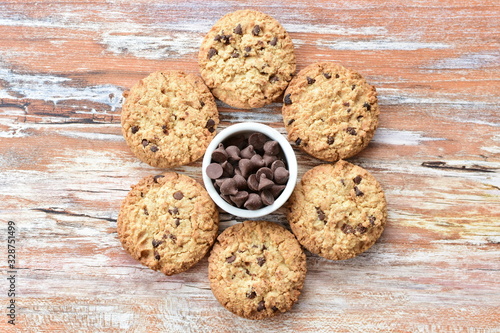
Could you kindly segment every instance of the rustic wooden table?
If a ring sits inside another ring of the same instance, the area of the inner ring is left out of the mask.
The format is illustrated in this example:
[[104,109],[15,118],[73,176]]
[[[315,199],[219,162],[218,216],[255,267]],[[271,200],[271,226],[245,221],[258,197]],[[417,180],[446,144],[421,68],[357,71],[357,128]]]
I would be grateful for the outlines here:
[[[120,133],[121,93],[151,71],[177,69],[197,74],[197,51],[204,35],[222,14],[251,6],[235,1],[218,2],[190,1],[65,1],[1,1],[0,6],[0,207],[2,249],[0,296],[1,332],[377,332],[500,332],[500,4],[499,0],[436,1],[311,1],[286,2],[254,0],[252,7],[276,17],[292,35],[299,69],[318,61],[334,61],[361,72],[378,90],[381,110],[380,127],[367,149],[349,161],[368,169],[382,184],[388,200],[389,224],[378,243],[360,257],[340,262],[330,261],[307,253],[308,273],[302,296],[290,312],[269,320],[251,321],[240,318],[222,308],[211,293],[207,279],[207,258],[185,273],[169,277],[140,265],[123,250],[115,232],[118,209],[130,186],[146,175],[160,173],[132,156]],[[237,122],[256,121],[268,124],[285,134],[279,103],[253,110],[236,110],[218,102],[222,122],[219,130]],[[322,162],[298,151],[299,175]],[[188,166],[173,169],[201,180],[201,160]],[[243,220],[221,213],[221,230]],[[265,218],[287,226],[282,210]],[[11,302],[15,304],[15,326],[8,323]],[[7,253],[16,255],[10,267]]]

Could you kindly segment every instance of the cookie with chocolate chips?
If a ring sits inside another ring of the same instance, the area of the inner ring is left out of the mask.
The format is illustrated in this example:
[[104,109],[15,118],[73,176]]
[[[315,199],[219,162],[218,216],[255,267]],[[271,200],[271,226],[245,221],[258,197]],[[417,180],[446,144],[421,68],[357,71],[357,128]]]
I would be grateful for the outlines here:
[[202,77],[215,96],[224,102],[234,107],[246,109],[260,107],[271,103],[282,94],[295,72],[296,64],[292,40],[280,23],[270,16],[256,10],[238,10],[222,17],[212,28],[205,37],[201,45],[198,60]]
[[213,96],[200,77],[179,71],[159,71],[153,73],[141,80],[128,91],[124,93],[125,101],[122,108],[121,118],[122,130],[123,135],[132,152],[141,160],[155,167],[168,168],[188,164],[200,158],[215,135],[215,130],[219,122],[218,112]]
[[323,160],[332,162],[354,156],[366,147],[372,138],[378,125],[379,111],[375,87],[367,83],[365,79],[359,74],[338,64],[327,62],[320,62],[308,66],[299,72],[297,76],[291,81],[284,95],[282,112],[289,139],[306,152],[315,157]]
[[172,172],[145,177],[131,189],[121,206],[117,223],[118,235],[124,249],[134,258],[154,270],[160,271],[167,275],[177,274],[188,269],[204,257],[215,240],[218,230],[218,210],[206,191],[203,187],[190,177]]
[[230,227],[220,234],[211,252],[209,259],[209,277],[211,289],[219,302],[230,311],[242,317],[250,319],[263,319],[289,310],[298,299],[305,280],[306,270],[306,257],[296,239],[290,232],[280,225],[272,222],[260,221],[246,221]]
[[324,164],[315,167],[306,172],[287,203],[287,218],[293,232],[301,244],[310,251],[328,259],[337,260],[349,259],[365,251],[375,243],[382,233],[387,219],[387,206],[383,190],[377,180],[364,169],[342,160],[332,164]]

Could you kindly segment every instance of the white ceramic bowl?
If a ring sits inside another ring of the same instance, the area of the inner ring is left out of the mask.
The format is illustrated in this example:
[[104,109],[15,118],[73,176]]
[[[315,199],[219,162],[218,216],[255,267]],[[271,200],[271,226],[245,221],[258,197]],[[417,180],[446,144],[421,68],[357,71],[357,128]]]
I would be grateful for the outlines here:
[[[239,217],[248,218],[255,218],[270,214],[282,206],[288,200],[296,184],[298,168],[296,156],[291,146],[285,137],[273,128],[263,124],[251,122],[247,122],[229,126],[216,135],[209,145],[205,153],[202,164],[202,175],[204,184],[206,189],[213,200],[219,207],[228,213]],[[283,153],[288,167],[289,175],[289,179],[285,188],[272,205],[265,206],[257,210],[249,210],[244,208],[240,208],[231,205],[222,198],[214,187],[213,182],[206,174],[206,169],[211,162],[212,153],[218,146],[222,142],[228,138],[245,132],[250,133],[260,132],[268,137],[272,140],[277,141],[281,147]]]

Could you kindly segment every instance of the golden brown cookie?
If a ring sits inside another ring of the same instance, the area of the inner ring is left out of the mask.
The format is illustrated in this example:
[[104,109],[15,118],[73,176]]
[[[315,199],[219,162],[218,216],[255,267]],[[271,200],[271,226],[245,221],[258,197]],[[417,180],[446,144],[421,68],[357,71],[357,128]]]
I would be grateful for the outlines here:
[[200,77],[179,71],[159,71],[153,73],[141,80],[129,91],[124,93],[125,101],[122,108],[121,121],[123,135],[132,152],[142,161],[155,167],[168,168],[188,164],[200,158],[204,153],[209,143],[215,135],[215,130],[219,122],[218,113],[214,98]]
[[240,316],[250,319],[262,319],[289,310],[299,297],[306,276],[306,257],[294,236],[282,226],[275,223],[263,221],[246,221],[227,228],[218,238],[209,257],[209,276],[211,289],[219,302],[230,311]]
[[308,66],[302,70],[298,74],[290,83],[284,95],[284,103],[282,111],[285,126],[288,133],[288,138],[305,151],[314,157],[331,162],[350,157],[358,153],[366,147],[373,136],[378,125],[379,110],[375,86],[369,85],[361,75],[338,64],[327,62],[320,62]]
[[118,234],[124,249],[143,264],[154,270],[160,271],[167,275],[171,275],[185,271],[203,258],[215,240],[218,230],[218,211],[215,205],[204,188],[193,179],[184,175],[170,172],[154,176],[147,176],[134,186],[123,201],[118,218]]
[[295,72],[296,66],[293,43],[288,34],[278,21],[266,14],[253,10],[238,10],[222,17],[212,28],[205,37],[201,45],[198,59],[202,76],[205,82],[215,96],[231,106],[246,109],[260,107],[271,103],[282,94]]
[[351,258],[365,251],[373,245],[383,232],[387,217],[387,208],[384,193],[378,181],[364,169],[342,160],[332,164],[325,164],[317,166],[306,172],[287,203],[287,218],[293,232],[301,244],[310,251],[328,259],[339,260]]

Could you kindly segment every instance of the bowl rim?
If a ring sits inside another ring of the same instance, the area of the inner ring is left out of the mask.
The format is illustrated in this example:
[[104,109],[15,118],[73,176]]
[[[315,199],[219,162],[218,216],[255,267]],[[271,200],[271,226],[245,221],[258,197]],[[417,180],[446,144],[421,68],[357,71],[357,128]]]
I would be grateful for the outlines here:
[[[228,126],[217,134],[208,146],[204,155],[202,165],[202,178],[206,189],[213,201],[223,210],[228,213],[239,217],[248,218],[255,218],[270,214],[284,205],[294,190],[297,180],[298,168],[297,159],[294,150],[286,138],[279,132],[275,129],[265,124],[253,122],[245,122]],[[231,136],[240,132],[258,132],[263,134],[279,143],[282,150],[288,166],[289,178],[285,188],[272,205],[266,206],[257,210],[249,210],[236,207],[229,204],[218,194],[211,180],[206,173],[206,169],[211,162],[211,153],[218,147],[219,143]]]

